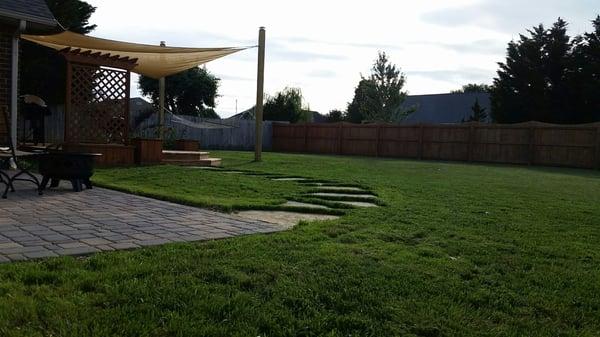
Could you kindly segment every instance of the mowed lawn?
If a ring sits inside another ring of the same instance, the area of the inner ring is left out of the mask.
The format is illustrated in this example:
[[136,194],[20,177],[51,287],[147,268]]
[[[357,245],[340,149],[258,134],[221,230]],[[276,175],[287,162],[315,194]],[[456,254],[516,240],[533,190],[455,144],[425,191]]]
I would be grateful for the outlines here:
[[[596,336],[600,335],[600,171],[340,157],[265,153],[263,163],[251,163],[252,153],[215,152],[229,169],[302,177],[358,185],[372,190],[385,203],[385,207],[349,210],[338,220],[302,224],[286,232],[199,243],[169,245],[124,252],[103,253],[84,258],[55,258],[41,261],[0,265],[0,336]],[[249,176],[165,166],[98,171],[95,181],[124,190],[224,210],[273,207],[310,189],[297,183],[272,181],[261,175]]]

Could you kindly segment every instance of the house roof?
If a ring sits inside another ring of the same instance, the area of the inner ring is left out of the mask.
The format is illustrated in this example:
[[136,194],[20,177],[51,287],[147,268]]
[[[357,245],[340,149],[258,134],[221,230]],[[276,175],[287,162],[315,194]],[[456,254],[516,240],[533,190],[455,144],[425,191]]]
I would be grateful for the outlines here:
[[473,113],[472,108],[476,100],[489,116],[491,108],[490,97],[489,93],[451,93],[447,94],[413,95],[407,97],[402,108],[415,108],[416,110],[405,118],[402,122],[404,124],[427,123],[433,124],[454,123],[460,123],[464,120],[467,120]]
[[57,23],[53,15],[46,4],[45,0],[2,0],[0,3],[0,17],[19,20],[23,20],[34,23],[52,27],[56,27]]

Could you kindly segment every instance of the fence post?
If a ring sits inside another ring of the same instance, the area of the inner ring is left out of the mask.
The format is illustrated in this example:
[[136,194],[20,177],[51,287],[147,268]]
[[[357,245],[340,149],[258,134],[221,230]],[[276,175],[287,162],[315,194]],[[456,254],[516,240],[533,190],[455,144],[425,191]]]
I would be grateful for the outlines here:
[[380,139],[380,131],[381,126],[380,124],[376,124],[376,151],[375,153],[376,157],[379,157],[379,153]]
[[530,125],[529,130],[529,160],[528,165],[533,165],[535,161],[535,133],[536,127]]
[[595,167],[596,169],[600,169],[600,125],[596,130],[596,135],[595,154]]
[[303,152],[308,153],[308,145],[307,147],[308,139],[308,125],[306,122],[304,125],[304,148]]
[[339,141],[338,148],[338,154],[341,155],[343,154],[343,122],[340,122],[339,126],[338,135],[338,143]]
[[473,135],[474,127],[473,125],[469,125],[468,141],[467,146],[467,158],[468,162],[471,162],[472,161],[473,143]]
[[424,153],[423,146],[423,140],[424,128],[422,124],[419,124],[419,146],[418,159],[421,160],[423,159],[423,151]]

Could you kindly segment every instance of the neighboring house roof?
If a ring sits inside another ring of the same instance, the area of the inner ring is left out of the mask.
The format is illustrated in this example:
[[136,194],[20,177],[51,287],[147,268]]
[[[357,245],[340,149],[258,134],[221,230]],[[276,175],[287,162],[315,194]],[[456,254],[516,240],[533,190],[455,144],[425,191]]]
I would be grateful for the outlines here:
[[327,123],[328,121],[327,116],[323,115],[316,111],[310,111],[312,114],[312,122],[315,123]]
[[57,24],[56,20],[46,4],[45,0],[0,0],[0,17],[11,19],[22,20],[51,27],[55,27]]
[[143,112],[150,110],[154,110],[154,109],[153,105],[144,99],[140,97],[132,97],[134,98],[130,98],[130,105],[129,103],[130,114],[135,114]]
[[433,124],[452,123],[460,123],[464,120],[468,120],[473,113],[472,108],[476,100],[489,116],[491,108],[490,95],[487,93],[450,93],[448,94],[441,94],[419,95],[408,96],[403,104],[403,108],[409,108],[414,107],[416,111],[407,116],[402,122],[402,124],[429,123]]
[[251,108],[246,110],[235,115],[229,117],[223,120],[231,121],[242,120],[254,120],[255,118],[255,108],[253,107]]

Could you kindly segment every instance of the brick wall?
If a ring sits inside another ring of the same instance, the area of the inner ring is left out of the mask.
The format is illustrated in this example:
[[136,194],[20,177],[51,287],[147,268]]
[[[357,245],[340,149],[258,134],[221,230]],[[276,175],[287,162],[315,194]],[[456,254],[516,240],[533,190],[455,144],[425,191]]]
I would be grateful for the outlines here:
[[[12,39],[14,28],[2,25],[0,25],[0,113],[4,105],[9,109],[10,104],[11,80],[11,63],[12,43]],[[4,122],[4,118],[0,115],[0,130],[5,130]]]

